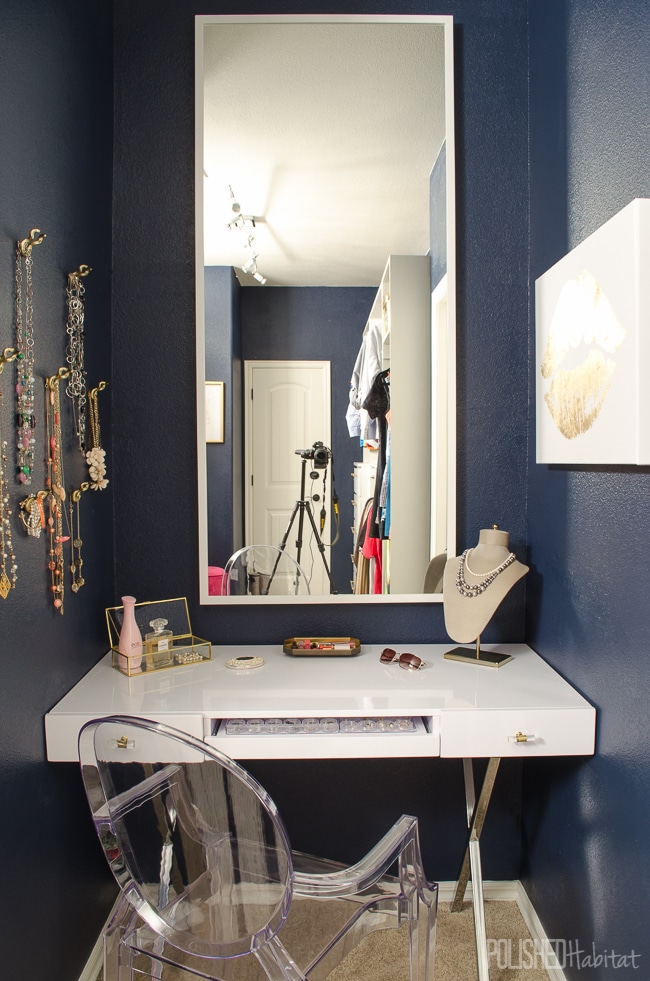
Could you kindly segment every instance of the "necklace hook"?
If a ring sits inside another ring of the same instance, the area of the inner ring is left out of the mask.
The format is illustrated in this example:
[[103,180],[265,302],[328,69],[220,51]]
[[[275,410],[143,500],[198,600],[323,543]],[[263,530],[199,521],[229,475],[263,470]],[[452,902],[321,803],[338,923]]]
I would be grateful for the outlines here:
[[41,232],[39,228],[34,228],[29,231],[29,236],[18,243],[20,252],[23,256],[27,256],[31,254],[32,247],[35,245],[41,244],[46,237],[46,234]]
[[81,264],[77,270],[68,274],[68,278],[72,280],[77,280],[88,275],[92,271],[92,267],[85,264]]

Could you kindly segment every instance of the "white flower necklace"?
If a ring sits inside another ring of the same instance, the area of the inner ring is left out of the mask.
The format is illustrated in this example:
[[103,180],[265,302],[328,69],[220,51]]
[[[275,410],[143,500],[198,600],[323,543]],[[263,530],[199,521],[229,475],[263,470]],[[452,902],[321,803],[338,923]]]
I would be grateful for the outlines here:
[[105,489],[109,482],[106,476],[106,452],[101,445],[101,434],[97,398],[98,392],[103,390],[107,383],[102,381],[97,387],[92,389],[89,395],[89,411],[92,446],[85,455],[89,469],[90,483],[90,488],[95,491]]

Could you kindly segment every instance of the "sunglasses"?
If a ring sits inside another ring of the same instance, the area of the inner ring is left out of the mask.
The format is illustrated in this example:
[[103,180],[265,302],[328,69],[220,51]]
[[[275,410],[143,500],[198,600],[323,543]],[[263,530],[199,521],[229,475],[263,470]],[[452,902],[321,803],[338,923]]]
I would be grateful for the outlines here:
[[385,664],[394,663],[396,660],[402,668],[409,670],[418,670],[426,664],[420,657],[410,653],[403,653],[398,655],[393,649],[385,648],[380,655],[380,661]]

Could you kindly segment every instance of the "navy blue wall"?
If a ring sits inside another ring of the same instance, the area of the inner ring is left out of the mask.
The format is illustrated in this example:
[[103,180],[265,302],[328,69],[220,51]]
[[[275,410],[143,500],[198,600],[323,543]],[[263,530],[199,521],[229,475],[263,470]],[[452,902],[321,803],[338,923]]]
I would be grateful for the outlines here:
[[[650,807],[650,749],[647,702],[650,681],[648,597],[650,593],[650,472],[649,468],[544,466],[535,464],[533,395],[534,373],[531,357],[531,401],[529,503],[528,641],[588,696],[598,709],[598,754],[587,763],[546,764],[537,762],[526,769],[526,884],[549,936],[579,940],[581,948],[642,954],[639,967],[616,970],[616,977],[646,977],[650,968],[650,945],[647,938],[647,884],[650,874],[647,817]],[[650,5],[644,0],[531,0],[531,278],[535,278],[635,197],[650,197],[649,131],[650,107]],[[575,963],[566,967],[567,978],[612,978],[611,965],[580,972]]]
[[[82,495],[81,508],[85,586],[75,595],[70,590],[67,570],[63,617],[54,611],[47,567],[47,540],[27,538],[17,515],[18,503],[28,492],[9,477],[9,494],[13,515],[11,527],[18,568],[17,586],[0,605],[2,676],[0,687],[0,850],[3,886],[0,902],[0,940],[3,978],[46,977],[59,981],[77,978],[106,916],[116,890],[93,831],[76,764],[50,765],[45,760],[43,716],[106,651],[105,607],[115,601],[112,532],[113,462],[110,450],[110,386],[99,398],[103,442],[108,451],[108,489]],[[32,491],[45,486],[44,379],[65,363],[66,274],[87,263],[93,270],[86,280],[86,363],[89,388],[103,379],[110,383],[112,106],[112,4],[101,0],[91,5],[77,0],[2,1],[0,74],[0,349],[14,345],[13,271],[16,242],[38,226],[48,237],[33,250],[37,452]],[[80,455],[65,436],[71,432],[70,406],[61,385],[67,488],[77,485],[88,475]],[[14,372],[12,364],[1,375],[3,436],[8,440],[10,461],[14,461]]]
[[208,561],[211,566],[223,567],[228,557],[243,544],[240,501],[242,496],[241,484],[234,490],[234,471],[241,473],[241,464],[237,467],[242,455],[241,358],[240,289],[231,267],[205,267],[205,378],[209,380],[224,382],[224,442],[206,444],[206,470],[208,493]]

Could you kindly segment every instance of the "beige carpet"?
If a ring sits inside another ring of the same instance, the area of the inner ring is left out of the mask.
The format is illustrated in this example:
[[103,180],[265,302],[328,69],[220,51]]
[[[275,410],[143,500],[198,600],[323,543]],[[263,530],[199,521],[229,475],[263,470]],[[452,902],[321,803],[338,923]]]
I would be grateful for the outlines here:
[[[490,981],[549,981],[547,972],[540,967],[517,968],[517,964],[526,964],[526,953],[531,949],[523,943],[531,937],[515,902],[487,901],[485,907],[487,937],[497,943],[492,945],[493,955],[490,960]],[[405,931],[388,930],[375,933],[363,941],[330,976],[330,981],[400,981],[408,978],[408,961]],[[472,910],[469,902],[459,913],[450,913],[449,903],[441,903],[439,911],[434,973],[435,981],[474,981],[477,976]],[[247,958],[246,969],[233,975],[238,981],[255,981],[266,978],[259,968]],[[182,971],[167,969],[163,976],[164,981],[188,981],[192,976]],[[286,944],[289,950],[295,949],[286,937]],[[97,981],[103,981],[101,973]]]

